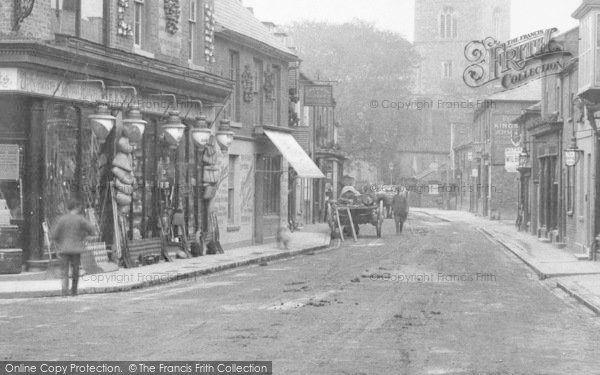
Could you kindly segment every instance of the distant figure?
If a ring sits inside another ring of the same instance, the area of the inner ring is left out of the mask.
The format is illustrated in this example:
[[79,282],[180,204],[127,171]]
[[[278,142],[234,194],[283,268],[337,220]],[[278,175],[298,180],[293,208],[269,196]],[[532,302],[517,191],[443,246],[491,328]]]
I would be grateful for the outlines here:
[[408,213],[408,203],[404,193],[401,193],[401,189],[399,187],[396,193],[393,197],[392,202],[392,207],[396,228],[396,233],[398,234],[402,232],[404,221],[406,220]]
[[287,250],[291,239],[291,233],[289,229],[284,225],[280,225],[278,229],[276,234],[276,238],[277,244],[280,250],[283,244],[283,248]]
[[58,219],[51,233],[51,239],[58,245],[58,253],[62,260],[62,292],[63,296],[68,296],[69,266],[72,271],[72,295],[76,297],[79,275],[79,270],[81,259],[81,255],[85,250],[84,240],[89,235],[94,235],[94,229],[92,224],[81,215],[81,205],[76,201],[72,200],[68,204],[69,213],[65,214]]

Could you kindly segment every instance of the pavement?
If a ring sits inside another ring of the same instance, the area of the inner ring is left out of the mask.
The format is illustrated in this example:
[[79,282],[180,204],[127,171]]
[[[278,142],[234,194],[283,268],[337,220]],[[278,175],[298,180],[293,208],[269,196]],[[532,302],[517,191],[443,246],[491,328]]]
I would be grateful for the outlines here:
[[[279,248],[275,242],[226,250],[224,254],[209,255],[188,259],[177,259],[173,262],[161,262],[157,264],[133,268],[121,268],[113,272],[84,275],[80,277],[78,294],[110,293],[126,291],[187,279],[192,279],[199,276],[253,264],[260,264],[270,261],[287,258],[329,247],[330,243],[330,231],[327,224],[306,225],[302,230],[291,233],[291,240],[288,249]],[[51,276],[46,272],[39,273],[10,275],[0,275],[0,299],[13,298],[48,297],[61,296],[61,280]]]
[[548,243],[542,242],[536,237],[528,233],[517,231],[512,221],[493,221],[467,212],[417,208],[411,208],[412,211],[424,213],[445,221],[454,222],[462,222],[475,226],[488,237],[502,245],[520,259],[534,271],[540,279],[550,279],[551,282],[555,282],[557,287],[563,290],[600,316],[600,262],[596,261],[582,260],[567,250],[559,249]]

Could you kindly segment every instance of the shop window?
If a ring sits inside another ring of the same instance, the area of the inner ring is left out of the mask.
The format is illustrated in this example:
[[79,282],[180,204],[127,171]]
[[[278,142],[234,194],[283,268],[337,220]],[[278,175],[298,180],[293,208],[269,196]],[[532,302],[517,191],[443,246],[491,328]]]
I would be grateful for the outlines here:
[[10,225],[12,220],[19,220],[23,219],[23,192],[22,188],[23,168],[23,148],[21,145],[12,143],[4,143],[0,145],[0,226],[5,225]]
[[277,215],[280,211],[280,186],[281,164],[281,157],[277,156],[268,156],[264,158],[264,171],[265,177],[263,201],[263,206],[264,214],[269,215]]
[[228,181],[228,224],[236,224],[236,211],[235,206],[236,202],[235,198],[236,192],[236,173],[238,157],[237,155],[230,155],[229,158]]

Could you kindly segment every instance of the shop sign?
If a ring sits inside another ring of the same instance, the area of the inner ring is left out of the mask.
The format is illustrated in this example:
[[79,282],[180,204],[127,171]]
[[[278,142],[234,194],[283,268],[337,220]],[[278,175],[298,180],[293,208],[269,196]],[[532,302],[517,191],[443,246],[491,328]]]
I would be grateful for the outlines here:
[[472,152],[468,152],[467,155],[467,160],[469,161],[473,161],[473,154]]
[[519,165],[519,157],[521,150],[520,148],[515,147],[505,148],[505,170],[510,173],[514,173],[518,171],[517,169]]
[[429,194],[432,195],[439,195],[439,185],[437,184],[430,184],[429,187]]
[[551,37],[558,31],[557,27],[529,33],[502,43],[491,37],[486,38],[480,41],[473,41],[466,45],[464,53],[470,65],[464,70],[463,79],[466,85],[473,88],[480,87],[492,82],[499,80],[504,89],[512,89],[526,84],[532,81],[551,75],[560,73],[563,69],[562,57],[564,52],[561,46]]
[[[34,70],[11,68],[0,68],[0,91],[12,91],[30,93],[39,96],[46,96],[58,99],[92,103],[102,98],[104,94],[100,85],[83,82],[75,82],[63,81],[62,77]],[[109,105],[113,107],[120,107],[125,104],[138,104],[143,113],[164,114],[167,109],[176,109],[183,113],[187,113],[189,118],[200,115],[199,109],[196,104],[178,103],[178,108],[172,108],[170,99],[158,98],[154,96],[147,96],[139,95],[135,103],[131,93],[120,89],[106,88],[105,99],[109,101]]]
[[571,167],[577,164],[577,151],[573,149],[568,149],[566,150],[565,151],[565,162],[566,166]]
[[15,144],[0,144],[0,180],[19,180],[19,146]]
[[333,86],[329,85],[306,85],[304,88],[304,106],[325,107],[333,107]]
[[0,90],[16,90],[18,86],[17,87],[18,77],[18,72],[16,68],[0,68]]
[[473,168],[472,170],[471,177],[477,178],[478,176],[478,170],[477,168]]

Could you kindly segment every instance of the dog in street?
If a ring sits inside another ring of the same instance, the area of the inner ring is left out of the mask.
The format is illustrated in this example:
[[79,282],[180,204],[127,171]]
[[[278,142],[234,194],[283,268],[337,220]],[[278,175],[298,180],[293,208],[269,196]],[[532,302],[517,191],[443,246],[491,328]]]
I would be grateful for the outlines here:
[[284,225],[280,225],[278,229],[276,234],[276,238],[277,244],[279,249],[283,248],[287,250],[291,240],[291,233],[288,227]]

